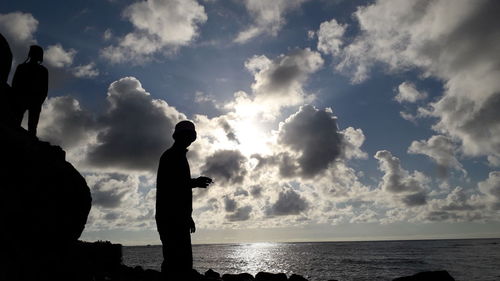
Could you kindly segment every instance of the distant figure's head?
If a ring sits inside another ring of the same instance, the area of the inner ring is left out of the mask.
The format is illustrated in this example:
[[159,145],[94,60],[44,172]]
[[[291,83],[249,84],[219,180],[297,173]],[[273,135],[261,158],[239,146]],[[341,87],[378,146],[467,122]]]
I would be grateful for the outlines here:
[[192,122],[185,120],[176,124],[173,136],[174,139],[176,144],[180,145],[185,148],[187,148],[190,144],[196,140],[197,136],[195,129],[195,125]]
[[12,53],[10,49],[9,45],[7,41],[3,36],[4,35],[0,34],[0,63],[1,61],[0,70],[0,83],[7,83],[8,76],[11,69],[12,61]]
[[37,45],[31,45],[30,48],[28,55],[29,60],[33,62],[42,63],[43,61],[43,48]]

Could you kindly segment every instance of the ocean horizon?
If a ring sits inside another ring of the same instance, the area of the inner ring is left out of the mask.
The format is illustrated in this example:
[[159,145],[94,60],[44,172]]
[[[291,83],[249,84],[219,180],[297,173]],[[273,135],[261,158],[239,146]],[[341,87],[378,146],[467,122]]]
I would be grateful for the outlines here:
[[[261,271],[301,275],[313,281],[336,279],[340,281],[369,280],[391,280],[397,277],[412,275],[423,271],[446,270],[458,281],[500,281],[500,238],[483,238],[479,239],[440,239],[404,240],[301,242],[269,242],[249,243],[193,244],[193,267],[202,274],[208,269],[212,269],[222,274],[247,272],[253,275]],[[149,245],[145,246],[123,246],[123,262],[129,266],[141,266],[146,269],[159,270],[162,260],[161,245]]]

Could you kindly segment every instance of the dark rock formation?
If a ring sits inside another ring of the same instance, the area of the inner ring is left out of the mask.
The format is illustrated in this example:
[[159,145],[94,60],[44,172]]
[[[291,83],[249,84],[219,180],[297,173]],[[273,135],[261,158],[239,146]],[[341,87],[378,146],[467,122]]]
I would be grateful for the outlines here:
[[225,281],[254,281],[255,279],[251,274],[247,273],[241,273],[239,274],[225,274],[222,276],[222,280]]
[[286,274],[282,273],[272,273],[264,272],[260,272],[255,276],[255,280],[258,281],[287,281],[287,277]]
[[455,280],[448,272],[443,270],[444,271],[437,271],[421,272],[411,276],[401,277],[392,280],[395,281],[455,281]]
[[0,159],[1,163],[0,176],[1,180],[0,189],[0,219],[1,223],[0,238],[7,246],[0,251],[1,260],[6,266],[6,270],[0,271],[0,280],[55,280],[62,279],[69,267],[67,258],[84,229],[91,206],[91,200],[90,191],[84,179],[74,167],[65,160],[65,153],[61,148],[39,140],[29,135],[27,131],[21,128],[11,128],[4,123],[0,123]]
[[211,269],[210,269],[206,271],[204,275],[205,277],[215,279],[220,279],[220,275],[219,273],[214,271]]

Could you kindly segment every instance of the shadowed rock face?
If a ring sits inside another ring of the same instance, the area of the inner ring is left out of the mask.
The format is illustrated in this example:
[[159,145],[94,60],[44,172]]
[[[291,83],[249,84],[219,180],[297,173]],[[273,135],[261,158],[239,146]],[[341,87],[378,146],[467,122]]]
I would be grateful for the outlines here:
[[29,135],[27,131],[21,128],[11,128],[0,123],[0,160],[1,164],[0,173],[0,240],[9,245],[0,252],[0,257],[8,263],[7,272],[0,273],[0,278],[4,274],[9,278],[0,280],[43,280],[45,276],[52,275],[52,279],[58,279],[48,271],[61,271],[58,265],[67,269],[65,256],[80,236],[85,226],[91,206],[91,194],[85,180],[73,166],[65,160],[65,153],[61,148],[38,140]]

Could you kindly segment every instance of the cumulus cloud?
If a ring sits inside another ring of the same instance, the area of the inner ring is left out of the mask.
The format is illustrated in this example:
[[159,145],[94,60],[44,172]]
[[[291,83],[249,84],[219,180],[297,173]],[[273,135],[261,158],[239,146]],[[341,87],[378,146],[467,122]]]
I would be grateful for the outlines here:
[[343,42],[343,36],[348,25],[343,25],[338,23],[335,19],[330,20],[332,21],[327,21],[320,24],[320,27],[317,33],[318,38],[317,49],[323,53],[327,54],[336,55],[340,53]]
[[289,117],[280,124],[277,136],[277,141],[278,145],[284,148],[284,152],[278,153],[272,158],[262,159],[262,157],[257,157],[260,166],[266,163],[279,165],[281,175],[287,177],[298,175],[304,178],[310,178],[320,174],[327,170],[337,159],[366,158],[366,154],[360,148],[364,141],[364,135],[361,130],[350,127],[341,132],[338,128],[336,118],[330,108],[320,110],[310,105],[301,106],[299,111]]
[[463,153],[469,156],[487,156],[492,161],[500,156],[500,120],[497,110],[500,105],[500,56],[498,50],[500,46],[500,38],[498,29],[500,6],[497,1],[455,1],[443,0],[421,1],[378,0],[365,6],[360,6],[354,14],[361,32],[342,48],[339,62],[336,66],[337,70],[352,75],[352,82],[360,82],[368,78],[373,65],[380,62],[393,72],[414,69],[420,70],[424,77],[432,76],[444,82],[444,94],[438,99],[430,103],[425,110],[428,116],[433,116],[438,120],[432,129],[461,141]]
[[407,206],[411,207],[425,205],[427,202],[427,195],[423,192],[417,192],[419,193],[409,194],[402,198],[402,202]]
[[44,61],[48,64],[54,67],[60,68],[70,66],[73,62],[74,58],[76,54],[76,50],[72,49],[65,50],[60,44],[55,44],[57,45],[52,45],[47,48],[44,53]]
[[88,64],[75,66],[73,69],[73,73],[75,77],[82,78],[93,78],[99,75],[99,71],[96,67],[96,64],[93,62],[89,63]]
[[478,183],[478,186],[480,191],[488,196],[487,201],[487,202],[492,208],[496,210],[500,210],[500,172],[498,171],[493,171],[495,172],[490,172],[488,178],[484,181]]
[[125,201],[130,194],[134,192],[138,184],[136,177],[129,177],[124,175],[114,174],[110,174],[106,175],[100,175],[88,176],[87,179],[91,187],[92,201],[93,205],[96,206],[106,208],[119,208],[123,201]]
[[426,183],[430,180],[425,175],[417,171],[410,173],[406,170],[402,168],[399,158],[392,155],[392,153],[386,150],[378,151],[377,152],[374,157],[379,161],[379,168],[384,174],[380,183],[379,186],[382,190],[394,195],[396,198],[400,198],[402,202],[408,206],[422,205],[426,203],[424,191]]
[[467,174],[465,170],[461,164],[455,156],[456,148],[454,144],[450,138],[442,135],[435,135],[427,140],[413,141],[408,149],[408,153],[418,154],[422,154],[427,156],[433,160],[438,165],[437,168],[438,175],[441,177],[446,177],[450,168],[457,170],[461,172],[465,175]]
[[233,150],[220,150],[211,155],[207,158],[205,163],[202,168],[202,174],[206,175],[213,178],[217,183],[228,184],[235,184],[242,183],[247,172],[244,166],[246,159],[239,151]]
[[253,19],[254,23],[249,27],[238,34],[234,41],[238,43],[244,43],[255,37],[265,33],[272,36],[276,36],[286,22],[284,18],[286,13],[299,8],[301,4],[308,0],[277,0],[273,1],[261,0],[245,0],[245,7]]
[[418,91],[413,83],[407,82],[402,82],[398,87],[398,92],[396,96],[395,95],[395,100],[399,102],[400,103],[406,102],[410,103],[414,103],[419,100],[421,100],[427,98],[427,93]]
[[226,217],[227,219],[232,222],[237,221],[245,221],[249,219],[250,219],[251,213],[253,208],[251,207],[253,206],[246,206],[236,209],[233,213],[226,215]]
[[285,122],[280,124],[278,138],[278,142],[299,154],[297,163],[300,170],[300,174],[306,177],[311,177],[326,169],[330,163],[334,161],[341,154],[342,144],[342,136],[338,131],[336,120],[331,109],[319,110],[309,105],[301,107],[299,111],[285,120]]
[[61,146],[65,149],[70,149],[80,145],[90,143],[95,136],[95,131],[97,124],[93,115],[89,112],[81,107],[79,101],[69,96],[63,96],[50,98],[44,102],[38,127],[38,131],[40,138]]
[[154,99],[142,87],[141,83],[135,77],[126,77],[112,83],[108,89],[107,100],[110,108],[98,120],[100,128],[96,138],[97,144],[90,149],[86,159],[90,165],[101,168],[112,167],[125,169],[150,171],[156,169],[157,163],[162,152],[171,145],[173,141],[171,136],[175,125],[178,121],[186,119],[185,115],[179,112],[164,101]]
[[150,0],[148,1],[140,1],[132,4],[124,10],[123,16],[131,22],[134,27],[133,31],[120,38],[117,45],[111,45],[101,50],[101,55],[110,61],[115,63],[119,63],[129,61],[138,62],[142,62],[149,59],[154,54],[160,52],[172,52],[183,46],[189,45],[199,34],[199,26],[207,21],[207,15],[204,8],[195,0]]
[[282,107],[298,105],[310,100],[313,97],[304,92],[303,86],[309,76],[321,68],[324,62],[319,53],[307,49],[298,49],[293,51],[286,55],[280,55],[272,61],[265,56],[255,56],[245,62],[246,68],[254,74],[255,81],[252,85],[252,89],[255,96],[254,102],[263,106],[268,111],[272,111]]
[[297,215],[304,211],[306,211],[309,206],[308,202],[296,192],[290,189],[279,192],[277,201],[272,204],[266,211],[267,216],[278,216]]

